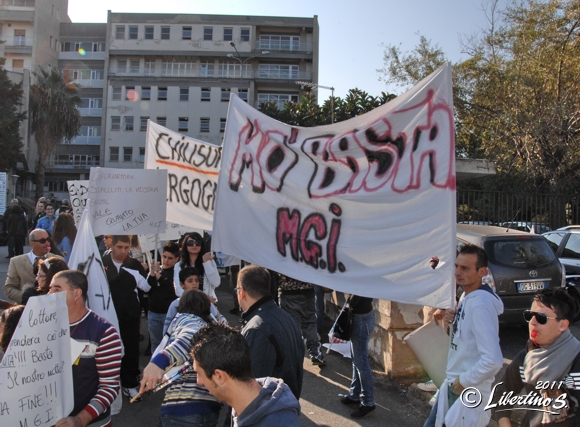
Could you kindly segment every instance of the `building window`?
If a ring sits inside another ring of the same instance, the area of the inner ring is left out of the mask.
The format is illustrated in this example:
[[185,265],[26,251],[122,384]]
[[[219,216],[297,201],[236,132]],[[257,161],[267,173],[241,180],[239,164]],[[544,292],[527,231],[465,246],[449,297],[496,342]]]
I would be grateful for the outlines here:
[[178,122],[178,130],[181,131],[187,132],[188,130],[188,117],[179,117]]
[[200,132],[209,132],[210,130],[210,119],[208,118],[200,118]]
[[117,62],[117,72],[120,73],[126,73],[127,65],[127,60],[125,59],[118,59]]
[[157,124],[161,125],[162,126],[166,127],[166,121],[167,121],[166,117],[157,117]]
[[112,90],[112,100],[121,100],[122,92],[122,87],[113,87]]
[[147,129],[147,124],[149,117],[141,116],[140,119],[140,131],[146,131]]
[[213,77],[214,75],[214,64],[212,63],[201,63],[200,66],[200,77]]
[[160,101],[166,101],[167,99],[167,87],[159,87],[158,90],[158,95],[157,100]]
[[291,36],[269,35],[261,35],[259,42],[259,49],[274,50],[300,50],[300,36]]
[[145,159],[145,147],[140,147],[139,150],[139,157],[138,161],[141,163],[144,163]]
[[286,102],[291,102],[298,103],[298,95],[282,94],[258,94],[258,103],[275,102],[278,109],[283,110]]
[[226,127],[226,118],[221,118],[220,121],[220,132],[224,132]]
[[230,98],[231,89],[229,88],[222,88],[221,91],[221,101],[224,102],[229,102]]
[[150,100],[151,94],[151,87],[147,86],[143,86],[141,89],[141,99],[144,100]]
[[14,31],[14,45],[17,46],[25,46],[26,44],[26,30],[16,29]]
[[144,38],[150,40],[154,39],[154,27],[152,26],[145,26],[144,29]]
[[106,50],[106,43],[104,42],[93,42],[92,52],[105,52]]
[[123,25],[118,25],[116,26],[115,37],[117,39],[125,39],[125,26]]
[[16,69],[23,69],[24,67],[24,60],[22,59],[13,59],[12,62],[12,66],[13,70]]
[[131,86],[126,86],[125,91],[125,100],[130,101],[134,101],[135,99],[135,87]]
[[209,41],[213,40],[213,27],[204,27],[204,40]]
[[140,60],[131,60],[130,63],[130,73],[139,73],[140,64]]
[[180,88],[180,101],[188,101],[189,99],[189,88]]
[[233,28],[231,27],[225,27],[223,30],[223,40],[226,41],[232,41],[233,39]]
[[155,60],[150,58],[146,58],[144,62],[144,76],[154,76],[155,74]]
[[168,26],[162,26],[161,29],[161,39],[164,40],[169,40],[170,38],[170,27]]
[[211,89],[209,88],[201,88],[201,101],[210,101],[211,97]]
[[266,64],[260,64],[258,70],[257,78],[262,78],[287,79],[297,79],[299,76],[299,69],[298,65],[288,65]]
[[109,161],[114,162],[118,162],[119,160],[119,147],[109,147]]
[[132,116],[124,116],[124,130],[127,131],[133,131],[134,129],[134,117]]
[[111,130],[114,131],[119,131],[120,129],[120,116],[111,116]]
[[238,95],[243,101],[248,102],[248,89],[238,89]]
[[128,38],[131,40],[135,40],[138,39],[138,26],[134,26],[130,25],[129,28],[128,34]]
[[93,80],[104,80],[104,70],[100,69],[96,69],[98,70],[91,70],[90,73],[90,79]]
[[182,39],[185,40],[191,40],[192,36],[192,27],[190,26],[186,26],[182,27]]
[[132,161],[133,149],[132,147],[123,147],[123,162],[130,162]]
[[242,41],[249,42],[250,40],[250,28],[241,28],[240,36],[240,40]]

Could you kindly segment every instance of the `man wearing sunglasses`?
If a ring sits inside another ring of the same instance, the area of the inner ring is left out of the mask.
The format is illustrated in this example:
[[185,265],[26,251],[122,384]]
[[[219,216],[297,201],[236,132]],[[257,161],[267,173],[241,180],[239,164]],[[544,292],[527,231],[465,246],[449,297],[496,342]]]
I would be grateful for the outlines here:
[[[511,426],[511,415],[514,409],[520,410],[527,406],[531,410],[526,410],[521,426],[580,426],[578,406],[580,399],[580,342],[571,334],[569,327],[579,307],[573,298],[563,289],[545,289],[536,294],[530,310],[524,311],[524,319],[528,322],[529,338],[527,345],[512,361],[493,393],[493,400],[496,405],[493,409],[495,418],[500,427]],[[513,405],[498,402],[502,395],[511,392],[513,396],[517,396],[523,388],[525,394],[542,400],[542,404],[519,404]]]
[[[22,294],[25,288],[35,286],[35,275],[33,272],[33,265],[39,259],[45,259],[51,248],[48,232],[42,229],[35,229],[29,233],[29,239],[31,250],[29,253],[13,257],[10,261],[6,281],[3,289],[6,296],[12,300],[20,304],[22,300]],[[50,253],[50,257],[54,257],[63,258]]]

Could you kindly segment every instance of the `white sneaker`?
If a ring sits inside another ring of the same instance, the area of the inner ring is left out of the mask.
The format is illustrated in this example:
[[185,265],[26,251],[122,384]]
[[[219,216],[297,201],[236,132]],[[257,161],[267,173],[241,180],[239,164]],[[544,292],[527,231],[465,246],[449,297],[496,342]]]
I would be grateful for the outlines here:
[[435,392],[438,390],[436,386],[431,379],[430,381],[423,383],[418,383],[417,386],[420,390],[428,392]]
[[[132,399],[139,394],[139,387],[131,388],[122,387],[122,394]],[[141,401],[143,397],[139,397],[139,398],[134,401],[136,402]]]
[[428,403],[432,408],[435,404],[437,400],[437,395],[438,397],[439,390],[437,390],[437,391],[433,396]]

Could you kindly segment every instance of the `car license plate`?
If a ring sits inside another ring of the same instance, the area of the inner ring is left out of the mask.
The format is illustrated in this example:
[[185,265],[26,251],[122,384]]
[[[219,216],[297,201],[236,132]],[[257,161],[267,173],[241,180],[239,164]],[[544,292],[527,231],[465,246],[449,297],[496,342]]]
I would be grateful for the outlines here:
[[518,292],[533,292],[539,290],[541,290],[545,288],[545,282],[522,282],[517,284]]

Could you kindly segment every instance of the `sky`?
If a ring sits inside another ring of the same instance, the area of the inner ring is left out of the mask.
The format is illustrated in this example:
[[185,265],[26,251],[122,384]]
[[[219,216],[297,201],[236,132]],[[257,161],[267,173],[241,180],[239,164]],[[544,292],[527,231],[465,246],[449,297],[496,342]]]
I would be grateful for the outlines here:
[[[359,88],[376,97],[384,90],[399,94],[403,90],[381,82],[377,70],[383,67],[383,54],[386,45],[400,45],[403,51],[411,51],[419,41],[419,33],[441,47],[450,61],[455,62],[468,57],[461,50],[461,40],[488,27],[488,22],[483,9],[484,0],[297,0],[284,1],[264,0],[215,0],[209,1],[181,0],[165,0],[161,2],[137,0],[69,0],[69,16],[73,22],[106,22],[107,12],[173,13],[310,17],[318,15],[320,31],[319,60],[319,85],[335,87],[335,96],[344,97],[350,88]],[[331,93],[325,94],[325,89],[319,89],[319,99],[327,99]],[[502,6],[509,0],[499,0]]]

